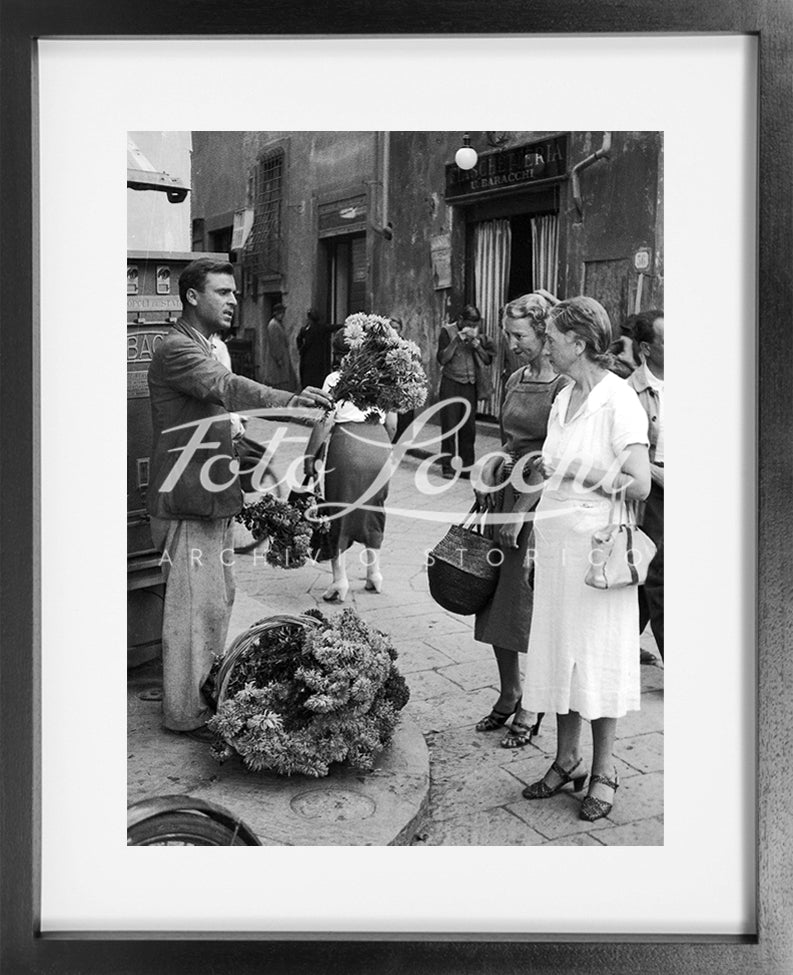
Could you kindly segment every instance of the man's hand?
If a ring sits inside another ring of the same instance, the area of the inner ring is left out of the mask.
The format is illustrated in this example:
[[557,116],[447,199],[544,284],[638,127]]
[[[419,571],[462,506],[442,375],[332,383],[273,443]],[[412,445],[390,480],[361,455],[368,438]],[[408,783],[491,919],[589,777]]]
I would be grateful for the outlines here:
[[311,408],[316,407],[329,408],[332,404],[332,399],[319,388],[308,386],[295,396],[295,405]]

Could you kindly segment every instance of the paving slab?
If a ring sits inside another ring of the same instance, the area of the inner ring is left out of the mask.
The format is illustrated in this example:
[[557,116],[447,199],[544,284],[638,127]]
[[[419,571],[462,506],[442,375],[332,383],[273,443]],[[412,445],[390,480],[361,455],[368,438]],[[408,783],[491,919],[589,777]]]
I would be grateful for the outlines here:
[[652,732],[645,735],[636,735],[632,737],[618,740],[615,745],[614,754],[626,764],[642,773],[663,771],[664,765],[664,736],[658,732]]
[[416,839],[416,845],[493,846],[530,846],[543,845],[547,840],[503,807],[495,810],[470,814],[447,820],[433,821],[420,832]]
[[658,839],[659,835],[663,838],[663,819],[659,816],[651,819],[642,820],[602,830],[597,833],[597,840],[606,846],[654,846],[659,845]]

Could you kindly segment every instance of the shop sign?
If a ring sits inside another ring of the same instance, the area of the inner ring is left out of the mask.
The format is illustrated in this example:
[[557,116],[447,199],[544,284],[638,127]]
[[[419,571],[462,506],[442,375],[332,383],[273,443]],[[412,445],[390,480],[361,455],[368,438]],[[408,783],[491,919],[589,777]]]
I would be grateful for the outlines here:
[[154,351],[163,339],[165,333],[161,331],[128,331],[127,338],[128,343],[127,358],[128,363],[148,362],[152,360]]
[[356,196],[348,197],[341,200],[320,204],[318,210],[318,228],[320,237],[356,233],[366,229],[367,206],[366,193]]
[[156,296],[146,295],[136,295],[132,296],[128,295],[127,304],[127,312],[152,312],[175,311],[180,312],[182,308],[182,304],[178,295],[160,295]]
[[463,202],[468,199],[529,187],[538,181],[565,177],[567,169],[567,136],[559,136],[546,140],[480,155],[476,167],[470,170],[461,170],[454,162],[446,165],[446,202]]
[[446,234],[431,237],[430,243],[434,285],[435,290],[451,288],[451,236]]

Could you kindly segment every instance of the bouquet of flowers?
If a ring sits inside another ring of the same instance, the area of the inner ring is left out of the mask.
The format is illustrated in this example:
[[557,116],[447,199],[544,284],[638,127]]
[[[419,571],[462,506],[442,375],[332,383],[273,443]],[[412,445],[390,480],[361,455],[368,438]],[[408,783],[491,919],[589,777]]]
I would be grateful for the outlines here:
[[256,540],[270,539],[265,560],[272,566],[288,569],[302,567],[321,545],[322,536],[329,533],[330,527],[329,518],[319,518],[316,499],[312,493],[308,492],[284,500],[268,493],[252,504],[246,505],[235,518],[251,532]]
[[296,773],[318,777],[327,775],[331,764],[339,761],[367,771],[373,767],[375,755],[389,744],[401,710],[409,699],[409,690],[395,665],[397,653],[386,634],[368,627],[353,610],[347,609],[330,621],[314,609],[302,617],[279,617],[262,621],[236,641],[226,655],[235,659],[218,658],[212,679],[219,693],[217,712],[208,725],[217,735],[212,754],[221,762],[237,752],[248,769],[259,771],[268,769],[287,776]]
[[341,361],[339,379],[332,391],[335,401],[349,401],[362,410],[405,413],[424,404],[427,393],[427,379],[421,364],[421,351],[416,343],[402,339],[387,319],[380,316],[357,313],[346,318],[343,334],[350,349]]

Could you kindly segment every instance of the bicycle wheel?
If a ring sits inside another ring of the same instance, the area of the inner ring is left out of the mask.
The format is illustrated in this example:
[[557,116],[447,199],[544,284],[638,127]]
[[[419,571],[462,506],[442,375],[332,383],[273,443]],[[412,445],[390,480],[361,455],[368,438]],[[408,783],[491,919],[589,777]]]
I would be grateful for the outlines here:
[[250,845],[239,832],[239,826],[234,828],[224,823],[220,822],[201,812],[175,811],[159,814],[134,825],[128,829],[127,846],[243,846]]

